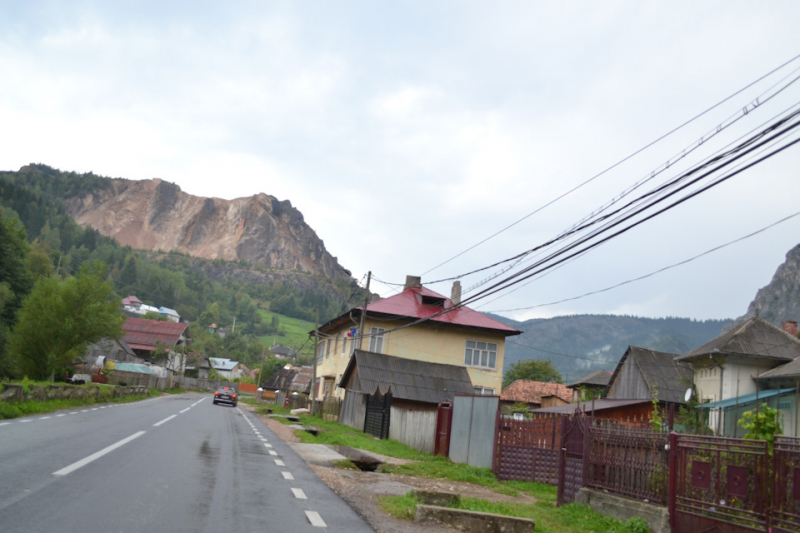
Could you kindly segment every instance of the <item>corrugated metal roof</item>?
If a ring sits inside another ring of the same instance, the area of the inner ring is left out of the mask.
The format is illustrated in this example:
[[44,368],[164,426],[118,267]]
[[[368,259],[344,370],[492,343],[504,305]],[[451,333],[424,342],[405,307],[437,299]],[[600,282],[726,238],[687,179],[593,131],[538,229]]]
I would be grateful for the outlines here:
[[443,401],[450,400],[457,394],[474,394],[474,389],[466,367],[414,360],[359,350],[355,351],[342,378],[343,385],[349,383],[351,374],[358,369],[358,392],[372,395],[376,390],[384,394],[391,389],[394,398],[437,404]]
[[138,345],[148,347],[143,349],[153,349],[158,341],[166,347],[174,346],[179,341],[181,336],[187,328],[187,324],[164,321],[134,318],[127,318],[122,327],[125,342],[131,346]]
[[521,380],[516,380],[507,387],[502,390],[500,397],[501,401],[509,401],[541,404],[542,397],[552,395],[564,401],[569,402],[573,401],[573,390],[565,385],[557,383],[535,381],[531,380]]
[[[367,304],[367,314],[373,313],[415,319],[426,318],[447,309],[453,309],[447,312],[430,319],[434,323],[447,324],[493,330],[510,335],[518,335],[522,332],[465,306],[455,308],[450,299],[424,287],[411,287],[404,289],[401,293]],[[349,321],[349,312],[332,320],[320,327],[320,331],[326,331],[330,327],[337,326],[344,317]],[[363,306],[356,309],[362,310]]]
[[597,412],[609,409],[633,405],[651,403],[647,400],[610,399],[609,399],[597,399],[592,401],[588,401],[537,409],[530,411],[533,413],[573,414],[576,410],[588,413]]
[[149,366],[140,364],[130,363],[116,363],[115,370],[131,372],[147,374],[153,374],[157,375],[159,373],[153,369]]
[[265,382],[261,386],[266,390],[276,390],[287,391],[293,380],[298,373],[298,369],[288,368],[282,368],[277,371]]
[[566,386],[574,388],[579,386],[588,385],[604,386],[608,385],[612,375],[611,371],[603,370],[598,370],[579,379],[574,382]]
[[208,358],[213,368],[217,370],[228,371],[232,370],[240,363],[237,361],[233,361],[229,359],[223,358]]
[[779,360],[792,360],[800,356],[800,340],[790,335],[760,318],[754,317],[741,325],[678,358],[680,360],[687,360],[710,354],[725,354],[778,359]]
[[794,392],[795,389],[788,388],[786,389],[776,389],[761,391],[757,393],[751,393],[734,398],[729,398],[721,401],[706,403],[696,407],[703,409],[718,408],[724,408],[751,403],[754,403],[758,398],[758,401],[765,400],[769,398]]
[[686,388],[692,381],[693,371],[688,365],[680,364],[677,359],[677,354],[668,353],[631,346],[630,345],[619,362],[615,371],[609,382],[609,392],[618,376],[623,366],[629,359],[639,370],[651,395],[655,395],[659,401],[674,403],[684,403],[684,396]]

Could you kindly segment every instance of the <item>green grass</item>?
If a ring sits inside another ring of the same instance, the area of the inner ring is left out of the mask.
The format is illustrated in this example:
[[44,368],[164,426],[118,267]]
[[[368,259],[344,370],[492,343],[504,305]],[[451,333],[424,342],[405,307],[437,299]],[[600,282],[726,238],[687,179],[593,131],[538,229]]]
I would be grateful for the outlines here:
[[261,316],[264,323],[269,324],[273,316],[277,316],[280,323],[279,329],[286,334],[282,335],[268,335],[259,337],[259,342],[268,347],[276,343],[280,343],[295,349],[305,345],[303,353],[309,356],[313,356],[314,351],[311,343],[306,344],[309,338],[308,333],[314,329],[314,324],[309,322],[264,310],[259,308],[258,311]]
[[[420,452],[396,441],[376,439],[362,432],[334,422],[330,422],[308,415],[299,415],[302,425],[315,426],[323,431],[316,437],[304,431],[295,432],[302,442],[348,446],[413,461],[403,465],[383,465],[380,471],[429,478],[465,482],[493,488],[495,492],[515,497],[523,493],[537,499],[534,504],[516,503],[497,503],[467,498],[460,501],[458,508],[534,519],[537,532],[552,533],[584,532],[597,533],[647,533],[646,523],[640,517],[624,522],[602,515],[583,505],[573,504],[556,507],[557,488],[549,484],[518,481],[499,481],[490,469],[454,463],[447,459]],[[394,517],[412,520],[418,503],[412,495],[408,494],[403,496],[380,497],[379,502],[382,509]]]
[[[597,533],[647,533],[647,526],[643,519],[636,518],[623,522],[600,514],[581,504],[570,504],[556,508],[552,502],[542,501],[531,504],[491,502],[473,498],[463,498],[451,507],[461,509],[533,519],[537,533],[572,533],[576,532]],[[399,519],[412,520],[414,516],[416,505],[421,503],[409,493],[402,496],[386,496],[378,498],[379,504],[384,511]]]
[[[110,395],[102,395],[96,400],[90,398],[82,399],[57,400],[39,401],[9,402],[0,402],[0,419],[11,419],[30,415],[51,413],[52,412],[64,409],[70,409],[89,405],[109,403],[128,403],[142,400],[151,397],[151,395],[139,395],[129,396],[122,398],[111,398]],[[160,395],[157,389],[154,395]],[[101,387],[101,395],[103,390]]]

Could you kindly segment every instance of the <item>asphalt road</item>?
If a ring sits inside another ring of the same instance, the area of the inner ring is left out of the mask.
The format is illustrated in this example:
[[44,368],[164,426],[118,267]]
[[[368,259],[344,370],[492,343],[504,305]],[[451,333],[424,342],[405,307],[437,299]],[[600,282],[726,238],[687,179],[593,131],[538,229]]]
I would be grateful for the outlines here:
[[15,532],[255,532],[307,532],[336,531],[357,533],[374,531],[313,473],[306,464],[251,413],[225,405],[213,406],[211,394],[181,394],[126,404],[108,404],[4,421],[0,419],[0,532]]

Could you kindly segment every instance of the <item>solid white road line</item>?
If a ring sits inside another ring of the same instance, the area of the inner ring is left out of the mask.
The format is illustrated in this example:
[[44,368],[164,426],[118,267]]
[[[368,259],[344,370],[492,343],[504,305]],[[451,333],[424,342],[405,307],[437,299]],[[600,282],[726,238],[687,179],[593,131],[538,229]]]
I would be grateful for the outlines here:
[[88,464],[101,457],[122,446],[144,434],[146,431],[140,431],[132,435],[93,454],[64,468],[53,473],[53,475],[64,476]]
[[190,410],[190,408],[187,408],[181,411],[179,412],[182,413],[183,413]]
[[324,521],[321,517],[318,512],[314,511],[310,511],[306,510],[305,513],[311,524],[316,527],[328,527]]
[[292,491],[294,495],[297,499],[307,499],[307,497],[302,489],[298,488],[291,488]]
[[274,461],[277,466],[285,466],[285,462],[279,459],[275,459]]
[[281,472],[284,479],[287,480],[294,480],[294,479],[293,475],[289,472],[288,472],[285,471]]
[[273,456],[277,456],[278,455],[276,451],[272,450],[269,450],[269,455]]
[[172,415],[161,421],[154,424],[153,423],[153,427],[157,427],[176,417],[178,415]]

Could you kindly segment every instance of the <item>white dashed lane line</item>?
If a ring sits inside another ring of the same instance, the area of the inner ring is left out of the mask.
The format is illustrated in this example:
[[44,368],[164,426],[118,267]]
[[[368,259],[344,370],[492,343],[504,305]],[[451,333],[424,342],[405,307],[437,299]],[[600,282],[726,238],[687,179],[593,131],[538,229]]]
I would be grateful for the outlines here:
[[65,414],[58,414],[60,415],[56,415],[56,417],[63,417],[67,415]]
[[44,416],[46,417],[41,417],[37,419],[39,420],[44,420],[52,418],[49,416]]
[[310,511],[306,510],[305,513],[311,524],[316,527],[324,527],[322,528],[328,527],[324,521],[321,517],[318,512],[314,511]]
[[177,417],[177,415],[172,415],[168,417],[154,424],[153,423],[153,427],[157,427],[163,424],[172,419]]
[[30,419],[23,419],[25,420],[20,420],[20,423],[27,423],[33,421]]
[[268,443],[266,443],[264,444],[266,448],[272,448],[272,445]]
[[269,454],[272,456],[277,456],[277,452],[273,450],[269,450]]
[[285,466],[285,462],[279,459],[275,459],[274,461],[277,466]]
[[144,434],[146,431],[140,431],[89,456],[66,467],[53,473],[53,475],[62,476],[66,475],[88,464],[101,457],[122,446]]
[[298,488],[293,488],[291,489],[294,495],[297,499],[303,499],[303,500],[307,499],[307,497],[302,489]]
[[8,422],[2,422],[4,423],[0,423],[0,426],[9,425],[11,424]]
[[190,410],[190,408],[187,408],[179,412],[182,413],[186,412]]
[[282,471],[281,473],[284,479],[287,480],[294,480],[294,479],[293,475],[289,472],[285,471]]

